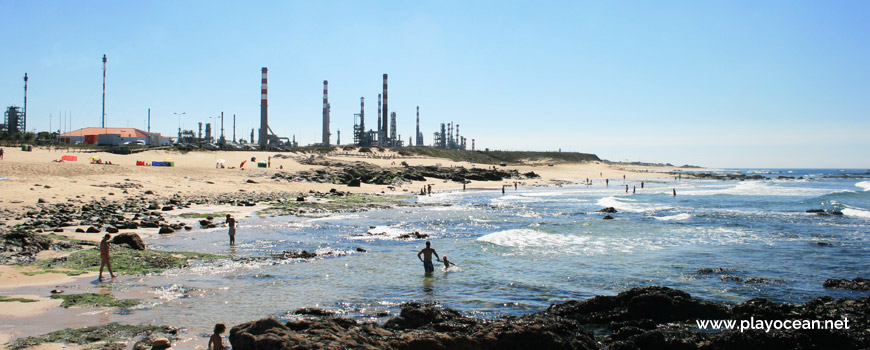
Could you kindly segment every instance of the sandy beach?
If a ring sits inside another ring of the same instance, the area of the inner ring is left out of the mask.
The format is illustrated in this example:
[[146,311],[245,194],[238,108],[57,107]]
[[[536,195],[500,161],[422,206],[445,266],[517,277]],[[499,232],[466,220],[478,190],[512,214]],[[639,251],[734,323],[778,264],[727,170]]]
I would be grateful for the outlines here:
[[[147,194],[165,198],[178,194],[184,196],[235,193],[263,193],[286,192],[292,193],[325,192],[335,189],[352,193],[380,193],[391,194],[416,193],[425,185],[432,185],[434,192],[460,190],[462,183],[433,178],[397,186],[363,184],[359,187],[298,181],[278,181],[271,178],[272,174],[317,170],[324,166],[302,164],[299,160],[322,154],[260,152],[230,152],[157,150],[128,155],[120,155],[102,152],[86,153],[63,149],[38,147],[28,152],[7,146],[4,158],[0,163],[0,185],[3,189],[0,202],[5,213],[3,221],[7,227],[23,222],[15,215],[41,204],[72,203],[80,205],[99,200],[119,201],[141,198]],[[568,183],[577,183],[587,180],[602,182],[606,178],[663,178],[676,168],[612,166],[603,162],[550,164],[547,160],[537,160],[528,164],[506,166],[451,161],[447,159],[418,157],[403,157],[392,151],[380,153],[359,153],[354,150],[322,155],[325,160],[346,163],[359,161],[385,168],[399,168],[403,161],[412,166],[419,165],[449,167],[515,169],[521,173],[534,172],[541,178],[520,181],[519,186],[557,186]],[[8,302],[9,307],[0,313],[0,322],[15,325],[0,330],[0,341],[5,342],[19,335],[14,329],[27,326],[19,321],[39,322],[40,316],[58,307],[61,302],[46,295],[21,295],[8,292],[25,287],[49,287],[97,277],[96,273],[90,272],[82,276],[70,276],[60,273],[33,273],[33,267],[0,266],[0,293],[8,297],[26,297],[37,301],[32,303]],[[196,219],[182,219],[178,216],[187,212],[205,213],[231,211],[241,218],[255,215],[263,206],[233,207],[214,205],[179,209],[170,213],[173,217],[192,224]],[[513,181],[473,181],[467,184],[467,190],[498,190],[505,186],[513,186]],[[59,233],[73,239],[97,242],[101,234],[77,233],[70,227]],[[137,166],[137,161],[174,161],[174,167]],[[139,228],[125,232],[135,232],[147,240],[157,235],[157,228]],[[44,251],[38,256],[39,260],[51,259],[68,253]],[[64,156],[76,156],[78,161],[58,161]],[[104,164],[91,164],[90,157],[99,157]],[[257,167],[257,161],[271,162],[271,167]],[[246,160],[244,168],[238,167]]]
[[[326,191],[334,188],[355,193],[367,193],[416,191],[425,184],[432,184],[434,192],[462,188],[460,183],[437,179],[400,186],[393,191],[385,186],[364,184],[360,187],[353,187],[303,182],[282,182],[265,180],[264,176],[279,172],[294,172],[322,168],[318,166],[301,164],[295,159],[313,156],[311,154],[264,152],[223,152],[201,151],[183,153],[176,151],[150,151],[129,155],[118,155],[104,152],[86,153],[69,152],[64,149],[35,148],[30,153],[7,146],[4,160],[0,162],[0,182],[4,190],[0,198],[3,208],[17,208],[35,204],[41,198],[50,203],[75,202],[101,198],[116,199],[138,196],[149,190],[160,196],[234,192],[242,190],[252,192],[285,191],[289,192]],[[605,178],[667,178],[665,172],[677,170],[673,167],[612,166],[602,162],[574,164],[554,164],[550,167],[545,160],[532,165],[507,166],[522,173],[533,171],[542,178],[524,181],[526,185],[546,185],[558,180],[573,182],[587,179],[601,181]],[[344,162],[362,161],[386,168],[400,168],[402,160],[411,165],[432,166],[491,167],[495,164],[474,164],[438,158],[416,158],[399,156],[395,151],[371,154],[352,152],[348,155],[325,155],[327,159]],[[502,184],[489,181],[472,181],[466,188],[499,189]],[[136,166],[136,161],[163,161],[167,159],[174,161],[175,167]],[[265,161],[271,156],[271,168],[259,168],[249,160]],[[94,156],[113,165],[89,164],[88,159]],[[77,156],[77,161],[54,162],[66,155]],[[215,167],[219,160],[224,160],[227,168],[221,169]],[[245,160],[244,171],[238,167]],[[503,185],[511,185],[512,181],[505,181]],[[254,179],[255,183],[248,183],[248,179]]]

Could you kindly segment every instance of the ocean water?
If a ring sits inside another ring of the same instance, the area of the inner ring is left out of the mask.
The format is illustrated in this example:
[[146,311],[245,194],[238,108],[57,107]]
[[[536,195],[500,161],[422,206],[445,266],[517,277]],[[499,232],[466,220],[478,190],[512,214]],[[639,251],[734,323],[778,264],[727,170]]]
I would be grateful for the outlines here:
[[[183,325],[193,332],[208,333],[216,321],[231,325],[266,317],[294,319],[293,311],[302,307],[317,307],[362,320],[381,320],[398,314],[400,303],[411,301],[435,302],[481,318],[538,311],[563,300],[588,298],[598,294],[611,295],[636,286],[663,285],[684,290],[697,297],[734,304],[755,297],[799,303],[818,296],[859,297],[869,293],[823,289],[822,282],[828,278],[866,277],[870,267],[870,174],[865,170],[782,170],[747,169],[733,171],[773,178],[761,181],[646,179],[626,182],[637,190],[626,193],[622,179],[611,179],[609,188],[598,178],[590,185],[509,189],[504,195],[499,191],[446,192],[408,200],[435,205],[335,215],[319,218],[283,217],[246,218],[240,222],[236,247],[228,247],[226,229],[186,231],[147,242],[155,249],[208,252],[239,257],[261,257],[287,250],[306,250],[333,254],[315,259],[243,262],[224,260],[146,278],[121,278],[113,282],[112,293],[151,300],[139,309],[109,316],[111,321]],[[426,240],[402,240],[397,235],[416,231],[428,235],[434,249],[458,265],[447,270],[440,268],[428,276],[416,256]],[[808,209],[840,210],[843,216],[822,216],[806,213]],[[614,220],[603,220],[599,208],[615,207]],[[722,273],[697,273],[703,268],[722,269]],[[777,176],[794,176],[798,180],[775,180]],[[729,275],[753,283],[737,282]]]

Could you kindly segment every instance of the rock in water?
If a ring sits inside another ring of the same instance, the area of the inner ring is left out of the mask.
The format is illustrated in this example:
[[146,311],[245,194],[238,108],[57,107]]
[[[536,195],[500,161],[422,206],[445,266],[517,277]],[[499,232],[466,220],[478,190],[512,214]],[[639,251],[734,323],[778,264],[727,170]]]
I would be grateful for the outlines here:
[[123,233],[113,236],[112,243],[122,245],[126,245],[132,249],[141,250],[145,250],[146,246],[139,235],[134,233]]
[[857,277],[852,280],[844,279],[837,279],[833,278],[825,280],[823,287],[830,289],[842,289],[860,291],[870,291],[870,279]]

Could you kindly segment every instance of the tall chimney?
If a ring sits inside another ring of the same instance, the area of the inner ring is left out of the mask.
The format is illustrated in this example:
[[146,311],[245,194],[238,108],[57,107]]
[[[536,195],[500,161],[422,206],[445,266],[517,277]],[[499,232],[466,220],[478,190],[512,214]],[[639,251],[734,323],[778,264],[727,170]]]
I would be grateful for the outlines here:
[[261,123],[259,131],[259,147],[264,150],[267,146],[268,136],[268,119],[267,86],[267,74],[268,70],[265,66],[262,69],[261,94],[261,115],[260,121]]
[[[389,123],[388,118],[389,114],[388,113],[388,75],[383,73],[383,108],[382,112],[383,128],[383,133],[385,141],[386,141]],[[383,145],[387,145],[388,143],[384,141]]]
[[379,146],[383,146],[384,139],[383,132],[383,126],[382,107],[382,94],[378,94],[378,127],[377,131],[378,135],[378,144]]
[[328,91],[328,81],[324,79],[323,84],[323,114],[322,119],[322,143],[325,147],[330,145],[329,118],[329,114]]
[[399,138],[397,138],[396,125],[396,113],[392,111],[391,115],[390,128],[390,146],[395,147],[399,141]]
[[[416,108],[416,141],[415,146],[422,146],[422,135],[420,131],[420,109],[418,105]],[[410,146],[410,142],[409,140],[409,144]]]
[[364,97],[360,97],[360,102],[360,128],[363,133],[365,132],[365,125],[364,112],[365,106],[364,108],[365,101]]
[[103,82],[102,103],[102,117],[101,115],[102,123],[102,128],[105,128],[105,92],[106,70],[106,65],[107,59],[105,53],[102,59],[103,65]]
[[27,84],[29,79],[27,73],[25,73],[24,80],[24,101],[23,122],[23,129],[19,132],[24,133],[26,132],[27,112]]

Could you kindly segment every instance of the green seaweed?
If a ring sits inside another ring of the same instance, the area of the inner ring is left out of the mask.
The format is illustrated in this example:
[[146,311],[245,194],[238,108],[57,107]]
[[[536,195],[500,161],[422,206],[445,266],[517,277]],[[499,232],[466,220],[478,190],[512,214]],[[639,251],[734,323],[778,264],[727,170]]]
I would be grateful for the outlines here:
[[109,294],[81,293],[83,294],[55,294],[50,297],[53,299],[62,299],[63,303],[60,305],[65,308],[76,307],[107,307],[130,308],[140,303],[141,299],[117,299],[113,296]]
[[24,303],[37,302],[37,300],[24,298],[12,298],[5,296],[0,296],[0,302],[19,302]]
[[326,214],[348,212],[363,211],[371,209],[382,209],[394,207],[411,206],[423,206],[427,204],[420,204],[407,201],[414,196],[406,195],[394,195],[384,196],[361,194],[349,194],[342,196],[330,196],[319,201],[294,201],[282,203],[270,203],[269,207],[261,211],[262,214],[283,215],[316,214]]
[[119,325],[114,323],[109,325],[61,330],[37,336],[26,337],[17,339],[8,344],[10,350],[20,350],[46,343],[56,343],[60,342],[80,345],[95,344],[93,348],[103,349],[107,348],[114,348],[113,343],[125,341],[132,339],[140,335],[157,337],[159,336],[174,339],[177,330],[167,326],[147,326]]
[[[170,252],[150,250],[136,250],[114,245],[111,257],[112,268],[115,273],[128,274],[146,274],[159,273],[167,269],[188,267],[191,260],[214,260],[224,257],[219,255],[189,252]],[[39,262],[38,266],[46,271],[66,273],[70,275],[80,274],[90,271],[98,271],[101,263],[98,249],[87,249],[72,253],[68,256]]]

